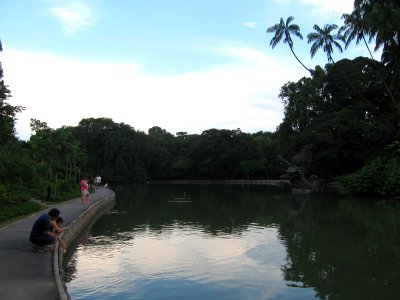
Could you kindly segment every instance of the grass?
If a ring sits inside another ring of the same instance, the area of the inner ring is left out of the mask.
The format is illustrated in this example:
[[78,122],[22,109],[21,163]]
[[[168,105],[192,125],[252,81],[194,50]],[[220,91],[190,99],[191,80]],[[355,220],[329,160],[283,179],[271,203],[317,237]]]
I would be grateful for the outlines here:
[[46,206],[42,204],[34,202],[19,202],[17,203],[7,204],[9,205],[2,204],[0,207],[0,228],[5,226],[31,214],[42,210],[46,208]]
[[53,201],[48,202],[38,201],[0,201],[0,228],[4,227],[8,225],[26,217],[34,213],[44,210],[53,205],[57,203],[61,203],[68,200],[76,198],[81,196],[75,191],[71,191],[69,192],[65,192],[61,194],[57,195],[57,197],[53,197]]

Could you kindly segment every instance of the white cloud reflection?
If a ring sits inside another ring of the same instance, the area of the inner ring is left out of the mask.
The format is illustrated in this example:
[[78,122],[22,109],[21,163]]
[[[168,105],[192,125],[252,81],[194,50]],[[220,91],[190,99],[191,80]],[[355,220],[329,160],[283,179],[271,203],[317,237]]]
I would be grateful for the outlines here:
[[216,236],[183,228],[176,228],[166,233],[156,234],[146,231],[134,235],[133,239],[120,245],[92,246],[85,248],[80,248],[77,252],[77,261],[78,279],[69,283],[68,289],[82,292],[83,289],[96,289],[96,293],[109,293],[111,288],[121,295],[129,290],[139,292],[145,282],[149,284],[159,281],[170,280],[172,285],[175,282],[192,282],[193,286],[210,285],[225,289],[236,288],[239,281],[246,288],[252,289],[252,293],[261,293],[257,297],[274,294],[281,286],[282,278],[280,266],[285,263],[286,253],[285,249],[278,237],[277,228],[259,228],[255,227],[236,235],[230,235]]

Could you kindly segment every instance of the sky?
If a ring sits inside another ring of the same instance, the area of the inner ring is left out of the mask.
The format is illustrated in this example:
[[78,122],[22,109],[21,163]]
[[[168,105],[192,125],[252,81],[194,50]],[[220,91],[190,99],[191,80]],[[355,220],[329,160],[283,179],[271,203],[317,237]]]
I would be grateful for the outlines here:
[[[293,36],[295,53],[310,68],[327,63],[326,54],[321,50],[311,59],[306,37],[314,25],[342,24],[341,15],[352,11],[354,0],[115,0],[0,0],[1,13],[0,24],[0,38],[4,47],[0,57],[4,71],[4,82],[11,91],[10,105],[26,107],[24,112],[17,114],[16,132],[20,139],[29,140],[31,118],[38,119],[54,129],[64,126],[77,126],[83,118],[111,118],[114,122],[128,124],[136,130],[147,132],[152,126],[158,126],[173,134],[180,132],[199,134],[208,129],[240,129],[244,132],[275,131],[284,116],[282,100],[278,98],[280,88],[286,83],[308,75],[306,70],[296,61],[287,44],[280,43],[273,49],[268,45],[274,34],[265,32],[267,28],[290,16],[294,17],[293,23],[300,25],[303,41]],[[354,44],[342,54],[335,49],[333,55],[335,61],[345,57],[367,56],[366,48]]]

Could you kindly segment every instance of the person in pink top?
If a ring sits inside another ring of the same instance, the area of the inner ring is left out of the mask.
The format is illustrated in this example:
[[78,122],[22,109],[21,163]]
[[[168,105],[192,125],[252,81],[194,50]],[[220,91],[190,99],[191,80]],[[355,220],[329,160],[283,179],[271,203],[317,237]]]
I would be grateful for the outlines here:
[[88,204],[90,199],[89,198],[89,187],[88,180],[85,178],[81,180],[80,184],[81,196],[82,204]]

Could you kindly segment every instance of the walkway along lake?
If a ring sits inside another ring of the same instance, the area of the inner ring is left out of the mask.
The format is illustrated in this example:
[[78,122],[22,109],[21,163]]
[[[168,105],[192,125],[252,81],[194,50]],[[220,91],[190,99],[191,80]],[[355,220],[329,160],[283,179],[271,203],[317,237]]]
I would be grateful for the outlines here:
[[114,209],[104,215],[78,239],[75,251],[67,254],[64,267],[68,292],[72,299],[241,299],[397,299],[400,292],[400,236],[399,211],[380,203],[351,201],[326,194],[294,194],[276,187],[260,185],[125,185],[112,187],[117,196]]

